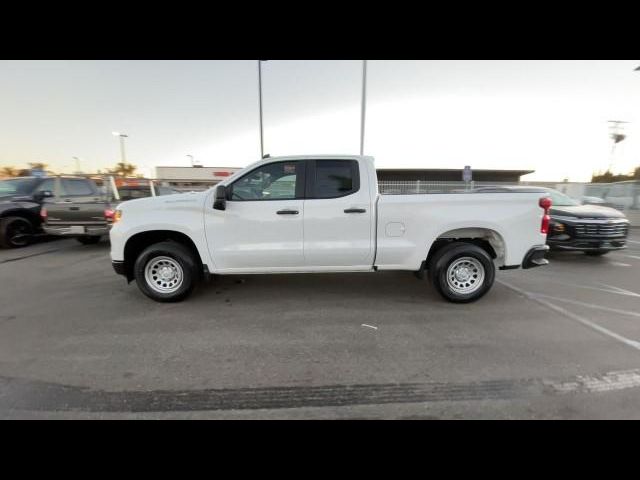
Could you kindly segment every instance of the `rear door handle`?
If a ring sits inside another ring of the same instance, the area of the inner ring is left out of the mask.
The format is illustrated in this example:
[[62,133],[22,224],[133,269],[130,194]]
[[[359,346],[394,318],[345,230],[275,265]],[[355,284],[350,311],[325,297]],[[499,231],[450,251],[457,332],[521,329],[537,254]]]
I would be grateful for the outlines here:
[[360,208],[350,208],[344,210],[344,213],[366,213],[366,209]]
[[282,210],[275,212],[279,215],[295,215],[299,214],[299,212],[298,210],[294,210],[284,209],[286,210]]
[[69,210],[74,211],[80,210],[80,207],[70,207]]

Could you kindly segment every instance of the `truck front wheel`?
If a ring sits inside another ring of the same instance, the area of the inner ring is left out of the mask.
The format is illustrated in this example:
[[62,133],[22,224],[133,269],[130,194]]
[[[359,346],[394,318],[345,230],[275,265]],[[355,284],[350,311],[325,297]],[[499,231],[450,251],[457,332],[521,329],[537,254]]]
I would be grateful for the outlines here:
[[495,267],[492,259],[486,251],[476,245],[460,242],[453,242],[437,251],[430,262],[429,275],[432,283],[440,294],[447,300],[456,303],[466,303],[474,301],[480,298],[489,291],[494,281],[495,275]]
[[176,242],[170,241],[165,241],[147,247],[138,257],[135,262],[134,271],[136,282],[141,291],[150,298],[159,302],[175,302],[180,301],[188,297],[195,286],[198,277],[196,261],[188,248]]

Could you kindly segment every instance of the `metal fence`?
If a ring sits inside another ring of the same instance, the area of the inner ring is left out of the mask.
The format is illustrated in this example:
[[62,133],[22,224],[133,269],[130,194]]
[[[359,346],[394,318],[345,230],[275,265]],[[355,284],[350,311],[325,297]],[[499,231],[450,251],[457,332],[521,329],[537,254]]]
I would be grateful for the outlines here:
[[503,186],[524,185],[523,183],[507,182],[484,182],[472,181],[470,182],[456,181],[449,182],[445,181],[425,181],[418,180],[414,181],[378,181],[380,193],[384,195],[403,194],[427,194],[450,193],[463,193],[479,187],[488,186]]

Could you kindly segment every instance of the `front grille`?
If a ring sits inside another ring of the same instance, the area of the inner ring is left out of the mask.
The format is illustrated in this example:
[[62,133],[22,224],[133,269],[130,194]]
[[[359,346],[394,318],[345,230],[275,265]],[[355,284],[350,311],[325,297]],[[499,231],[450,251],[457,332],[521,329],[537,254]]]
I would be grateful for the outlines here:
[[575,232],[577,237],[587,237],[610,238],[626,237],[628,233],[628,224],[596,224],[590,223],[588,224],[579,224],[574,226]]

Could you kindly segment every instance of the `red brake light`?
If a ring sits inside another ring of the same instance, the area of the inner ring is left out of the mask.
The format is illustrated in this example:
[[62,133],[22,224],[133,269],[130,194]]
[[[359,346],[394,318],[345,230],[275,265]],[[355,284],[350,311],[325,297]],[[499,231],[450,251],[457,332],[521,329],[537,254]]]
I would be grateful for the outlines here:
[[105,219],[113,221],[114,215],[115,214],[114,210],[110,209],[105,209],[104,214]]
[[539,199],[539,206],[544,209],[545,209],[545,213],[548,213],[548,211],[551,207],[552,206],[552,202],[550,197],[544,197]]
[[41,208],[40,215],[41,219],[44,221],[46,221],[48,216],[48,212],[47,212],[46,208]]
[[551,197],[544,197],[539,199],[539,206],[544,209],[544,214],[542,220],[540,232],[543,234],[548,234],[550,221],[550,217],[548,213],[552,205]]

